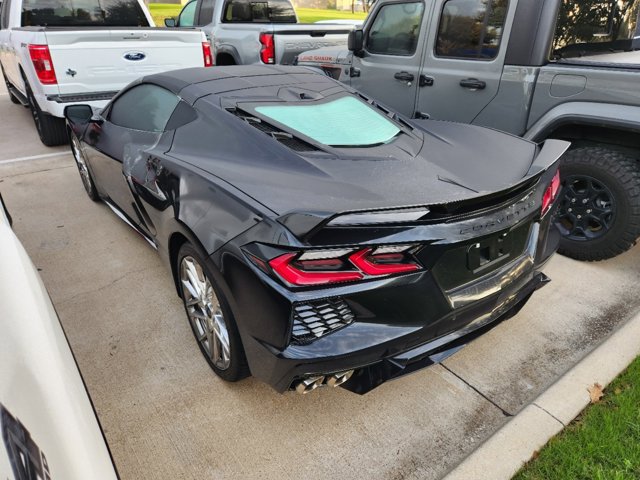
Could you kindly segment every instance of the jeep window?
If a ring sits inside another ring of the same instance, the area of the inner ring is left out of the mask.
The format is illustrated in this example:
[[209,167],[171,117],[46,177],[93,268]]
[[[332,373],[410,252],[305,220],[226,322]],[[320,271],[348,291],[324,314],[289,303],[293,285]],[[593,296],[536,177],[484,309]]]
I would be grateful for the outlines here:
[[640,0],[614,0],[605,1],[583,0],[563,0],[559,12],[553,44],[552,58],[556,59],[582,57],[618,51],[634,50],[640,48],[640,33],[638,20],[640,12]]
[[371,27],[367,33],[365,47],[368,52],[377,54],[409,56],[415,53],[417,46],[424,9],[424,4],[420,2],[411,2],[409,3],[396,3],[383,6],[379,11]]
[[490,60],[495,58],[498,54],[503,32],[508,5],[508,0],[448,0],[443,6],[439,26],[435,52],[437,56],[444,57],[483,60]]
[[102,26],[143,27],[150,26],[137,0],[24,0],[22,6],[22,26],[49,26],[53,27],[70,26]]
[[261,1],[237,0],[228,0],[225,4],[223,10],[223,17],[222,21],[226,23],[297,23],[295,12],[291,4],[288,0],[265,0]]
[[168,90],[152,84],[142,84],[132,88],[114,100],[109,113],[109,122],[122,127],[138,130],[153,132],[163,132],[169,120],[179,101],[178,97]]

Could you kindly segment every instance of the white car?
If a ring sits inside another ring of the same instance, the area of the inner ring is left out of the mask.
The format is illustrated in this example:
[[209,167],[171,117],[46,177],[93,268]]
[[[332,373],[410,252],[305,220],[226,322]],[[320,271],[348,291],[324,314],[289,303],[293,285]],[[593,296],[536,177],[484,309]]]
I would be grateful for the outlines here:
[[10,226],[10,221],[0,195],[0,303],[0,428],[2,439],[0,446],[0,480],[117,480],[117,475],[91,402],[64,333],[46,290],[33,264]]

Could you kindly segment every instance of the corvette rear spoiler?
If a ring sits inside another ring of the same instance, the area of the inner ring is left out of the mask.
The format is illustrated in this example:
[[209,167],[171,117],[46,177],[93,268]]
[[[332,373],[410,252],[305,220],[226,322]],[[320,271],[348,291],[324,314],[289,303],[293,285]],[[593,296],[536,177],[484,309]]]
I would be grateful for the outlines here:
[[[309,238],[324,227],[358,227],[367,226],[376,227],[396,225],[407,225],[425,218],[431,211],[444,204],[433,203],[428,205],[419,205],[401,206],[375,210],[334,212],[309,211],[288,213],[278,218],[279,222],[291,231],[297,237],[304,240]],[[515,184],[507,185],[492,192],[479,192],[475,195],[457,200],[447,202],[446,204],[453,204],[457,202],[472,202],[480,207],[487,202],[498,202],[500,198],[517,195],[519,191],[523,192],[539,182],[546,172],[555,171],[559,165],[560,157],[569,149],[570,143],[559,140],[547,140],[540,147],[526,175]],[[454,183],[450,180],[441,178],[440,180]]]

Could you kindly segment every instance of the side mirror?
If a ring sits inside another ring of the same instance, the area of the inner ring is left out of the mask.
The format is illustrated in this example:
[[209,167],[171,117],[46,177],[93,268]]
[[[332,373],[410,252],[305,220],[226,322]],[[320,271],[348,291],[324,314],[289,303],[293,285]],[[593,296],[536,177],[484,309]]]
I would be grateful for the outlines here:
[[164,21],[165,26],[168,27],[172,28],[177,26],[177,24],[176,19],[172,17],[173,18],[165,18]]
[[362,56],[364,39],[364,34],[362,29],[357,29],[349,32],[348,39],[348,47],[349,51],[353,52],[357,56]]
[[67,106],[64,110],[64,115],[66,119],[73,124],[82,124],[87,123],[91,121],[93,116],[93,110],[91,106],[83,104],[79,105],[73,105]]

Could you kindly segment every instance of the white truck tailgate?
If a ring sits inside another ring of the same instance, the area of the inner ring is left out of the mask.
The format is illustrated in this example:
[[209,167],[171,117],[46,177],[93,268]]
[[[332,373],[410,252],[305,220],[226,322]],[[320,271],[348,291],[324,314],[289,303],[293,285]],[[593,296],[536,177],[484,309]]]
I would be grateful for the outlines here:
[[60,95],[117,91],[132,81],[142,76],[182,68],[204,66],[202,43],[206,39],[200,30],[187,30],[144,28],[136,29],[125,28],[119,29],[46,30],[46,35],[58,84]]

